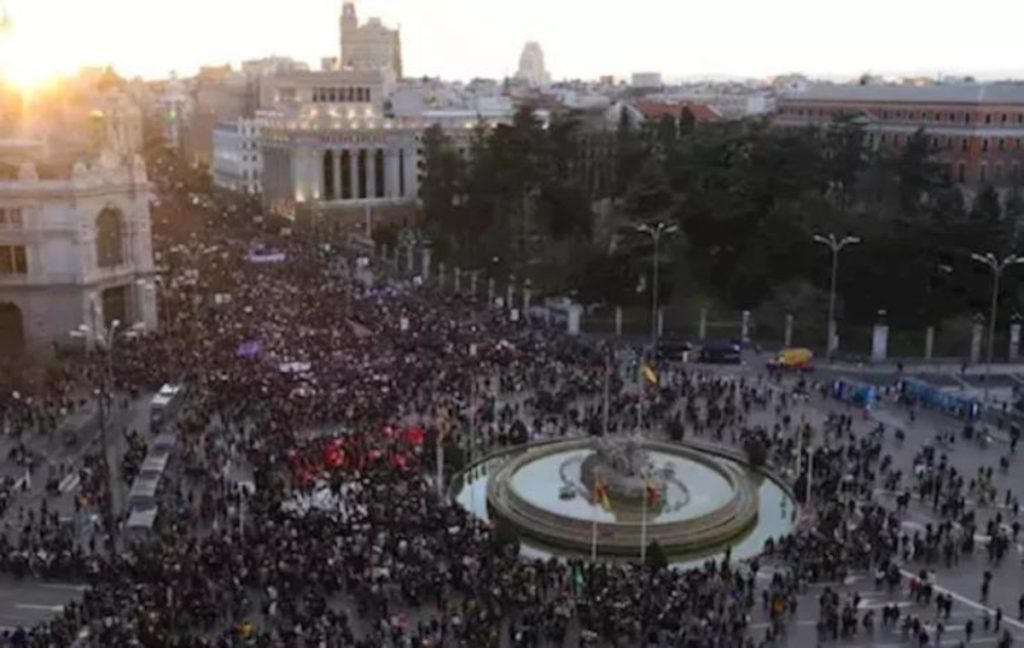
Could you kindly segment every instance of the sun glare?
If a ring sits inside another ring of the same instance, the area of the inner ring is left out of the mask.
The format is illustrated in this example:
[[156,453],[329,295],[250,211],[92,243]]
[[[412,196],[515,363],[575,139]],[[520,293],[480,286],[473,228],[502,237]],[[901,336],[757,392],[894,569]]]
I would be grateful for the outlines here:
[[0,26],[0,80],[12,85],[24,91],[31,91],[43,88],[57,80],[66,70],[67,64],[63,57],[64,52],[59,48],[46,47],[47,39],[34,37],[19,30],[17,25],[7,24],[6,29]]

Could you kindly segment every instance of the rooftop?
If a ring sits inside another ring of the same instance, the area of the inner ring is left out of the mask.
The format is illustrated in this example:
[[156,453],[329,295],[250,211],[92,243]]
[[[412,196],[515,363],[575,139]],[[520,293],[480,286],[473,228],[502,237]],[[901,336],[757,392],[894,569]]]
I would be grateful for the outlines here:
[[784,96],[783,100],[800,101],[818,101],[868,103],[891,102],[918,103],[1008,104],[1024,104],[1024,84],[1000,83],[990,84],[941,84],[918,86],[892,85],[840,85],[822,84],[808,86],[805,91],[790,93]]

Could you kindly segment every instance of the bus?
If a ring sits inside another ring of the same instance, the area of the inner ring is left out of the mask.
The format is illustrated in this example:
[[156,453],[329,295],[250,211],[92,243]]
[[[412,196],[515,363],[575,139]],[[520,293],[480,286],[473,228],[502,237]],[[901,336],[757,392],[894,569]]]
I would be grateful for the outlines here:
[[150,405],[150,415],[151,431],[158,432],[164,424],[174,419],[180,410],[185,398],[185,389],[183,385],[164,384],[152,399]]

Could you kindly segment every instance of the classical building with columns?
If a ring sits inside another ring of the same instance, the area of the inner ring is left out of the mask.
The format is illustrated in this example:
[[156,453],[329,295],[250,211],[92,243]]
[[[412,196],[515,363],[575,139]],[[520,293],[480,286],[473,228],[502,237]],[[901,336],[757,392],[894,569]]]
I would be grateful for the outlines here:
[[406,225],[414,219],[422,170],[421,133],[432,124],[442,125],[457,147],[467,149],[474,130],[479,125],[491,126],[511,119],[511,113],[484,115],[472,110],[423,111],[414,115],[394,115],[389,98],[397,83],[389,70],[336,70],[319,72],[297,72],[278,75],[264,85],[261,104],[270,108],[258,113],[263,161],[263,198],[267,207],[279,214],[300,219],[311,216],[335,225],[361,224],[369,228],[375,220],[399,221]]
[[89,343],[107,335],[116,319],[122,328],[156,328],[157,314],[149,214],[150,186],[140,157],[119,155],[107,149],[97,157],[73,162],[53,161],[38,140],[0,140],[0,353],[7,354],[55,343],[71,343],[70,332],[79,330]]

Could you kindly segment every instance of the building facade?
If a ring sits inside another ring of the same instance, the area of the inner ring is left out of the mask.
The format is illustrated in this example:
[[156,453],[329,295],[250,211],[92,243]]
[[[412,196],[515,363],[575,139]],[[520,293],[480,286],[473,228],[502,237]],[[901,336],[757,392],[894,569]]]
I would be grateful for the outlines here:
[[379,18],[371,18],[363,25],[359,24],[354,2],[344,2],[340,22],[340,63],[341,69],[348,69],[358,71],[387,71],[396,79],[402,79],[402,66],[401,43],[399,30],[385,27]]
[[92,163],[76,162],[71,167],[47,165],[38,142],[9,140],[0,142],[0,346],[4,352],[69,342],[71,331],[84,331],[90,341],[107,335],[116,320],[122,328],[135,327],[155,328],[157,323],[156,292],[150,229],[150,187],[142,161],[137,155],[128,161],[107,150]]
[[217,123],[213,133],[214,158],[211,170],[214,186],[225,190],[252,195],[259,195],[262,191],[262,176],[263,166],[260,145],[260,127],[255,119],[240,118],[236,120]]
[[1021,182],[1021,166],[1024,162],[1024,84],[940,84],[923,86],[867,85],[817,85],[780,97],[775,120],[776,125],[791,127],[822,126],[841,116],[849,116],[863,123],[867,144],[874,150],[900,151],[919,130],[927,137],[935,159],[945,166],[952,180],[972,189],[990,185],[1002,190]]
[[260,111],[257,117],[263,163],[263,199],[266,207],[286,217],[311,218],[337,226],[356,226],[370,228],[378,221],[413,222],[423,170],[421,141],[424,130],[435,123],[443,127],[457,148],[468,149],[476,126],[509,122],[512,112],[487,112],[469,109],[419,110],[396,114],[392,101],[396,84],[387,70],[344,70],[321,72],[296,72],[275,76],[263,86],[262,104],[273,108]]
[[546,68],[544,53],[538,42],[527,42],[520,56],[516,78],[532,86],[541,86],[550,83],[550,76]]

